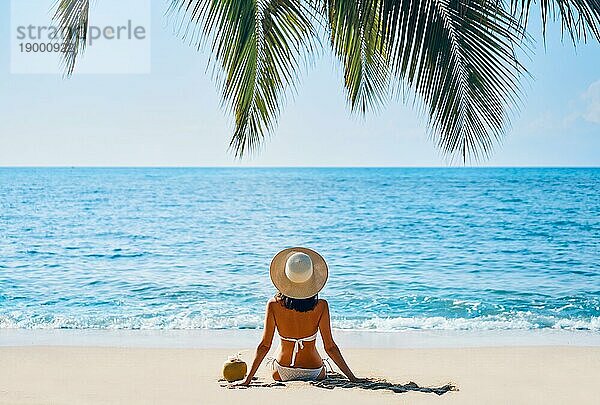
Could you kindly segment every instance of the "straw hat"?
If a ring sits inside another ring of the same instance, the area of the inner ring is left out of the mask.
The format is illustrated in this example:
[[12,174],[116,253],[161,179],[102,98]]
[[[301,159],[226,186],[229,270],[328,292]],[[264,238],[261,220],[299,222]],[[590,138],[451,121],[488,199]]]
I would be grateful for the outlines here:
[[282,250],[276,254],[271,263],[270,268],[270,276],[273,283],[278,290],[287,297],[299,299],[303,299],[311,297],[317,294],[324,286],[328,277],[328,267],[323,257],[316,252],[310,249],[301,247],[295,247]]

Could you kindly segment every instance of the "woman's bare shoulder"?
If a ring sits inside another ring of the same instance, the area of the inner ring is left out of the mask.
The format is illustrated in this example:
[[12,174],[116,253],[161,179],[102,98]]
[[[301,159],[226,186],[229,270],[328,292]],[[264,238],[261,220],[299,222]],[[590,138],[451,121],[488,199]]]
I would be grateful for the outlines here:
[[317,307],[318,307],[324,310],[324,309],[328,308],[328,304],[327,300],[323,299],[318,299],[317,303]]

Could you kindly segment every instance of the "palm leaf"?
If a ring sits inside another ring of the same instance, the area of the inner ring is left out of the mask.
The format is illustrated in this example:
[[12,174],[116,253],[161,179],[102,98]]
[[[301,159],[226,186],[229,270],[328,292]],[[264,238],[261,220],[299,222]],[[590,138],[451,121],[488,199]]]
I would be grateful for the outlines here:
[[[567,32],[575,45],[580,40],[586,41],[589,34],[600,41],[600,0],[540,0],[539,4],[542,23],[542,29],[545,37],[546,29],[549,19],[553,20],[560,19],[562,30]],[[532,5],[532,0],[511,0],[511,9],[520,19],[526,25],[528,21]]]
[[57,24],[63,35],[64,41],[64,46],[62,46],[62,61],[66,75],[72,75],[78,55],[86,49],[89,14],[89,0],[58,0],[56,4],[56,10],[53,19]]
[[439,147],[445,154],[465,160],[469,157],[477,159],[488,155],[494,145],[506,131],[510,110],[517,105],[520,98],[519,78],[526,70],[516,59],[514,49],[521,44],[524,34],[518,21],[503,9],[502,4],[487,0],[375,0],[381,2],[379,18],[385,51],[388,55],[393,74],[417,96],[428,118],[431,134]]
[[[506,132],[511,111],[517,108],[521,99],[520,77],[527,72],[515,57],[515,50],[528,51],[529,38],[525,30],[533,0],[511,0],[509,5],[497,0],[171,0],[170,11],[182,16],[181,35],[199,46],[207,40],[212,50],[212,64],[220,74],[223,98],[235,116],[235,127],[230,146],[238,157],[254,150],[272,130],[288,91],[297,83],[303,57],[314,57],[315,21],[320,21],[326,28],[332,48],[344,65],[344,83],[352,110],[363,112],[381,106],[388,98],[392,77],[411,90],[428,119],[432,137],[445,154],[463,159],[486,157]],[[590,33],[600,40],[600,0],[539,0],[544,30],[549,18],[558,19],[574,40],[586,39]],[[67,37],[75,51],[64,56],[66,73],[71,74],[78,54],[85,49],[85,36],[87,25],[89,0],[58,0],[55,18],[63,28],[72,34]]]
[[389,63],[381,34],[382,29],[380,17],[381,13],[381,2],[365,0],[330,0],[318,7],[326,11],[332,49],[341,60],[344,67],[344,83],[352,110],[359,111],[364,114],[367,110],[375,109],[385,103],[390,92],[389,81]]
[[[271,131],[274,121],[279,114],[281,105],[287,89],[292,88],[297,82],[303,56],[312,49],[315,32],[308,9],[301,3],[295,0],[172,0],[171,11],[182,12],[188,15],[193,23],[200,27],[202,38],[210,40],[215,61],[223,71],[222,82],[223,97],[229,104],[235,116],[235,129],[230,144],[237,157],[256,149],[263,137]],[[191,35],[187,28],[182,35]]]

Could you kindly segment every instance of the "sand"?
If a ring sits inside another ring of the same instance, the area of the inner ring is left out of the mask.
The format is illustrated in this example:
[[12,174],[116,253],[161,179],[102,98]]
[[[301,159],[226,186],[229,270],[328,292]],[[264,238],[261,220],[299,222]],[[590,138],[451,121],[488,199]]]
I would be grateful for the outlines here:
[[[33,346],[0,347],[0,404],[304,404],[595,404],[600,404],[600,347],[499,347],[420,349],[349,349],[343,350],[350,365],[360,377],[383,378],[398,384],[412,382],[425,387],[441,387],[448,383],[455,384],[459,390],[441,395],[419,392],[394,393],[388,390],[369,390],[358,388],[320,388],[304,382],[292,382],[280,387],[253,387],[246,389],[229,389],[218,382],[221,364],[234,349],[199,349]],[[272,382],[264,365],[258,373],[259,383]],[[249,362],[251,356],[248,351],[243,357]]]

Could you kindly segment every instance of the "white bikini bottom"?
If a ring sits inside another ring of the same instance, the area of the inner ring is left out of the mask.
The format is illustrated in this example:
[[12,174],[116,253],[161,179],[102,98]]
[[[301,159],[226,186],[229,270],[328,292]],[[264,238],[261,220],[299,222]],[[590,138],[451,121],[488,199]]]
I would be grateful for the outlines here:
[[314,369],[292,367],[288,367],[280,365],[277,361],[273,359],[273,366],[277,371],[282,381],[300,380],[305,381],[315,381],[319,376],[324,369],[326,373],[326,368],[325,363],[321,367]]

